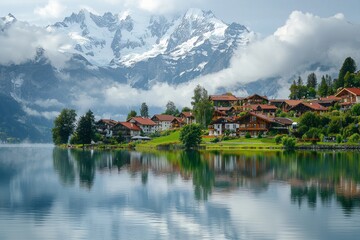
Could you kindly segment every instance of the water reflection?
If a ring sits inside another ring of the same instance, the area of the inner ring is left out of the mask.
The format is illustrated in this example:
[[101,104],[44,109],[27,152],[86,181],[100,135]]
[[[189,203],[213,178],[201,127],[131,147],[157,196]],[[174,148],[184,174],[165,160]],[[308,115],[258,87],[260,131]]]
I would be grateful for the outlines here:
[[193,151],[144,153],[123,151],[102,152],[92,151],[65,150],[54,148],[53,153],[53,165],[64,185],[73,185],[77,177],[81,186],[90,190],[93,185],[97,171],[127,171],[134,180],[139,176],[143,185],[148,184],[149,172],[155,175],[166,175],[169,181],[173,181],[175,176],[180,175],[183,180],[192,180],[195,199],[207,201],[213,192],[230,192],[245,189],[257,194],[267,191],[271,182],[284,182],[290,186],[290,194],[289,198],[292,204],[296,205],[300,208],[305,205],[311,209],[315,209],[317,205],[330,206],[334,200],[341,205],[345,215],[351,214],[355,208],[360,208],[360,152],[270,152],[234,153],[204,152]]

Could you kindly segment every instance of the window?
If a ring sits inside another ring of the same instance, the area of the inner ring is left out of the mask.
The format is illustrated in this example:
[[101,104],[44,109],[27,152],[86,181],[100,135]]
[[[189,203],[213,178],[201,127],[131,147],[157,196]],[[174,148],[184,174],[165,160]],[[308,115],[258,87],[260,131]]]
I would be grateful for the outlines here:
[[252,116],[251,119],[252,122],[255,122],[256,120],[256,116]]

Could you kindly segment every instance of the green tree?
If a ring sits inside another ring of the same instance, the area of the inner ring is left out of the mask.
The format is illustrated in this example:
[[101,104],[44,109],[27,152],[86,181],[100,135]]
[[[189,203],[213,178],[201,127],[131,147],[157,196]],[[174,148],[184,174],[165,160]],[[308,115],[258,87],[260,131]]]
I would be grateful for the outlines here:
[[317,87],[317,78],[315,74],[316,73],[312,73],[308,75],[307,82],[307,86],[308,88],[312,88],[316,89]]
[[351,112],[353,116],[360,116],[360,103],[353,105],[351,109]]
[[76,131],[77,140],[79,144],[90,144],[91,142],[95,137],[96,132],[95,123],[95,118],[92,111],[90,109],[86,114],[80,117]]
[[198,124],[189,124],[182,128],[180,132],[180,140],[184,145],[186,149],[196,148],[200,144],[202,139],[201,137],[202,133],[201,126]]
[[344,87],[345,81],[344,79],[347,72],[352,73],[354,73],[356,70],[356,64],[354,60],[350,57],[347,57],[344,62],[339,72],[339,74],[338,78],[335,82],[334,85],[335,89],[337,89],[343,87]]
[[191,109],[188,107],[183,107],[181,111],[182,112],[191,112]]
[[166,107],[165,114],[175,116],[179,114],[179,112],[174,103],[175,102],[169,101],[168,102],[166,105]]
[[313,87],[309,87],[307,90],[307,98],[315,98],[316,96],[316,91]]
[[298,95],[298,89],[295,79],[290,87],[290,93],[289,98],[293,100],[297,99]]
[[206,126],[210,123],[213,114],[214,108],[210,100],[207,92],[205,88],[204,88],[199,85],[197,85],[197,86],[194,90],[194,96],[192,97],[192,101],[191,103],[193,107],[193,112],[197,123],[198,123],[204,128],[208,127]]
[[282,140],[282,144],[283,144],[285,149],[287,150],[291,150],[295,149],[296,143],[296,139],[291,137],[283,137]]
[[147,104],[145,102],[144,101],[141,105],[140,110],[140,116],[148,118],[146,117],[149,117],[148,108]]
[[133,117],[136,117],[137,116],[137,112],[134,110],[132,110],[128,113],[127,117],[127,121],[128,120]]
[[323,77],[322,75],[320,86],[319,84],[318,90],[318,94],[320,97],[324,97],[328,96],[328,91],[329,87],[327,82],[324,75]]
[[77,115],[74,109],[63,109],[59,115],[54,121],[54,126],[52,130],[52,135],[53,141],[56,145],[69,143],[68,142],[69,138],[74,131],[76,126],[75,127],[76,117]]

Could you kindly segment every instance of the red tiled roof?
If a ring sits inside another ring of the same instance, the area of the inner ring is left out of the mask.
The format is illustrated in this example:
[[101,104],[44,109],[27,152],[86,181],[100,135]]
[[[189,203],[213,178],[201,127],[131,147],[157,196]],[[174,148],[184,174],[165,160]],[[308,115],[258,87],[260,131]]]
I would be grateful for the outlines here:
[[357,96],[360,96],[360,88],[345,88],[345,89],[354,94]]
[[335,95],[330,95],[332,96],[322,97],[319,99],[322,101],[339,101],[342,99],[338,97],[333,96]]
[[273,105],[261,104],[256,105],[256,104],[254,105],[250,105],[251,109],[256,110],[257,110],[258,106],[259,107],[264,110],[266,109],[267,110],[277,110],[277,107]]
[[239,99],[233,95],[229,95],[225,94],[223,95],[210,95],[210,100],[215,101],[236,101]]
[[328,108],[323,106],[316,102],[300,102],[300,103],[296,105],[291,107],[289,110],[290,111],[294,108],[300,105],[301,104],[310,108],[316,111],[327,111],[328,109]]
[[172,123],[176,121],[180,123],[184,122],[182,118],[177,117],[173,117],[175,118],[171,121]]
[[268,101],[271,103],[281,103],[286,101],[286,99],[272,99]]
[[132,120],[133,120],[141,125],[148,125],[153,126],[158,125],[150,119],[149,118],[139,117],[133,117],[128,120],[126,121],[129,122]]
[[154,115],[151,119],[154,121],[154,119],[156,119],[160,121],[172,121],[175,117],[171,115],[159,114]]
[[228,111],[235,108],[231,107],[215,107],[216,110],[221,111]]
[[269,117],[265,115],[261,114],[257,114],[253,112],[248,112],[247,114],[239,118],[238,120],[240,120],[250,115],[253,116],[257,117],[264,120],[265,121],[270,122],[274,122],[274,120],[275,122],[274,117]]
[[254,95],[249,96],[243,99],[249,99],[253,98],[257,96],[263,99],[268,100],[267,96],[261,96],[257,94],[252,94]]
[[183,115],[187,118],[193,117],[193,116],[192,112],[182,112]]
[[298,105],[298,104],[303,102],[303,100],[287,100],[284,102],[290,106],[294,106]]
[[101,119],[97,122],[99,123],[102,122],[106,124],[114,126],[115,125],[119,122],[116,121],[111,119]]
[[141,130],[138,126],[133,123],[129,122],[118,122],[118,124],[120,124],[131,130],[136,131],[141,131]]
[[292,120],[288,118],[276,117],[275,116],[275,121],[283,125],[290,125],[294,122]]
[[341,89],[337,94],[336,92],[335,96],[339,96],[342,92],[346,91],[351,93],[357,96],[360,96],[360,88],[345,88]]

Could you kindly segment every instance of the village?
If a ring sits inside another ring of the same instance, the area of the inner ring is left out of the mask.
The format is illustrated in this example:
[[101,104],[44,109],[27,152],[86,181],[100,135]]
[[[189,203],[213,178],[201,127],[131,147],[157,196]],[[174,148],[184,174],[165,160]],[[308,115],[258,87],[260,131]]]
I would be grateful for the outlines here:
[[[270,99],[267,97],[256,94],[246,97],[239,97],[235,96],[231,93],[227,93],[220,95],[210,95],[209,99],[213,106],[213,110],[212,120],[208,126],[207,135],[216,137],[225,135],[235,137],[247,136],[254,137],[270,133],[277,134],[289,134],[291,129],[297,128],[297,119],[307,112],[312,112],[320,115],[330,112],[334,110],[345,111],[349,109],[355,104],[360,103],[360,88],[341,88],[333,95],[311,99],[289,100],[291,99]],[[150,136],[163,131],[180,129],[182,127],[189,124],[196,123],[195,115],[190,111],[182,112],[177,116],[162,114],[156,114],[150,118],[136,116],[128,119],[124,122],[120,122],[110,119],[101,119],[96,122],[96,126],[97,132],[105,138],[109,138],[120,135],[127,142],[134,140],[151,140]]]

